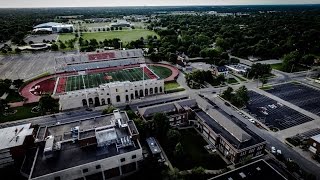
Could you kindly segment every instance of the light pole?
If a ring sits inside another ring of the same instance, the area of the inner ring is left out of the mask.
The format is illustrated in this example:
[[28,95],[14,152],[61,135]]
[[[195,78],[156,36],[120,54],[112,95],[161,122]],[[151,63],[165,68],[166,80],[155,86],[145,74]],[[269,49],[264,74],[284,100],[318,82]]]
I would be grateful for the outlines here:
[[144,73],[144,69],[146,66],[146,64],[140,64],[140,67],[144,68],[143,69],[143,93],[145,97],[145,85],[144,78],[145,80]]

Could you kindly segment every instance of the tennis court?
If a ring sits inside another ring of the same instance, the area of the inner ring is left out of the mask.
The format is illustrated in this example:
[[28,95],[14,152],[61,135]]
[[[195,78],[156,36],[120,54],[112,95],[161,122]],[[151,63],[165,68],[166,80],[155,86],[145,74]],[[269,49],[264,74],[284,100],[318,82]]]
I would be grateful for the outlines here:
[[[142,68],[138,67],[139,68],[122,69],[115,71],[97,73],[91,74],[72,76],[67,77],[66,86],[66,91],[73,91],[82,89],[87,88],[92,88],[97,87],[102,84],[118,81],[136,81],[143,80],[143,72]],[[145,72],[144,75],[145,80],[150,79],[150,78]]]

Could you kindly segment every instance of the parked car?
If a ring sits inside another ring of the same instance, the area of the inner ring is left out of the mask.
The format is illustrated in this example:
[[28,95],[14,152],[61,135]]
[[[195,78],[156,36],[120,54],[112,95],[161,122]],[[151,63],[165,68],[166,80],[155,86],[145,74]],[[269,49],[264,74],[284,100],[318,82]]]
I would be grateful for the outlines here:
[[282,152],[279,148],[277,151],[277,155],[281,155],[282,153]]
[[247,120],[249,120],[249,122],[254,123],[256,122],[251,118]]
[[276,149],[273,145],[271,148],[271,151],[274,155],[276,153]]

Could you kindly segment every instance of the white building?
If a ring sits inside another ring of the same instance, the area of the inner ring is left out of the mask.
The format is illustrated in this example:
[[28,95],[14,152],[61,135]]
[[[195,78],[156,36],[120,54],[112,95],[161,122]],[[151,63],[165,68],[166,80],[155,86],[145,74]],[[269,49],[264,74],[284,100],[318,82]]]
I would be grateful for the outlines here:
[[83,179],[118,179],[122,176],[128,175],[134,172],[139,168],[138,163],[143,160],[142,152],[142,148],[139,141],[139,134],[133,121],[129,119],[126,113],[115,110],[112,114],[104,115],[51,126],[40,127],[37,136],[38,149],[34,159],[31,165],[31,170],[28,180],[60,180]]
[[31,124],[30,123],[28,124],[24,124],[0,129],[0,168],[10,165],[14,163],[15,158],[20,158],[24,156],[24,152],[25,152],[28,140],[29,139],[34,139],[32,138],[33,132],[33,128],[31,128]]
[[101,85],[96,88],[85,89],[76,91],[68,92],[64,94],[58,95],[59,98],[60,110],[64,110],[83,107],[84,106],[115,105],[123,105],[141,97],[152,95],[161,94],[164,92],[164,80],[152,79],[137,81],[132,82],[128,81],[120,82],[114,82]]
[[33,26],[33,30],[34,32],[41,31],[46,31],[54,33],[69,32],[73,32],[74,27],[73,26],[72,24],[66,24],[51,22],[46,23],[40,24],[34,27]]

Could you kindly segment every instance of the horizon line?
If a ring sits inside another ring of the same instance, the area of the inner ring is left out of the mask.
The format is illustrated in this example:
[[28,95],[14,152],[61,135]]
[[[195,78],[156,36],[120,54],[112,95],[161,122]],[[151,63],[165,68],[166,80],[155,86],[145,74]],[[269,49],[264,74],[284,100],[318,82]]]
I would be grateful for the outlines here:
[[129,5],[121,6],[123,5],[117,6],[68,6],[42,7],[0,7],[0,9],[46,9],[65,8],[124,8],[143,7],[205,7],[205,6],[209,7],[213,7],[234,6],[293,6],[312,5],[310,6],[316,5],[320,5],[320,3],[313,3],[301,4],[298,3],[294,4],[250,4],[226,5],[139,5],[133,6]]

